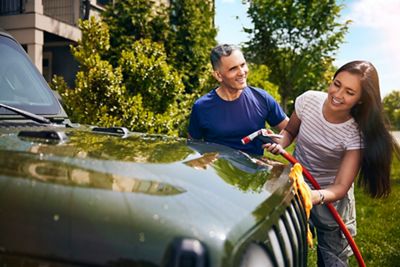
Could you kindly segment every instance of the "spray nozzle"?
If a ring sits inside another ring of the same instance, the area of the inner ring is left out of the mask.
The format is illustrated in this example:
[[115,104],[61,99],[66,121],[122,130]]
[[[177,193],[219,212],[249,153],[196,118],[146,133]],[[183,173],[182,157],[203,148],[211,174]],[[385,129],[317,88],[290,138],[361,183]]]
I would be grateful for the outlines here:
[[267,130],[265,129],[260,129],[241,139],[242,143],[242,144],[246,144],[252,141],[257,138],[261,140],[264,143],[277,143],[272,139],[275,138],[281,138],[284,136],[277,134],[269,134]]

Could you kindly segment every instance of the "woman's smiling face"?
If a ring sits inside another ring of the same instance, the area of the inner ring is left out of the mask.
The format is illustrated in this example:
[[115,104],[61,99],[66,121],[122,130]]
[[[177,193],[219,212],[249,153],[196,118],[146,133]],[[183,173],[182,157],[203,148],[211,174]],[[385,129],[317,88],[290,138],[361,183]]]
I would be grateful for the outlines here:
[[360,76],[346,71],[341,71],[343,72],[338,73],[331,84],[328,89],[328,101],[330,108],[334,111],[342,112],[346,112],[350,113],[351,108],[357,104],[358,104],[361,98],[362,92]]

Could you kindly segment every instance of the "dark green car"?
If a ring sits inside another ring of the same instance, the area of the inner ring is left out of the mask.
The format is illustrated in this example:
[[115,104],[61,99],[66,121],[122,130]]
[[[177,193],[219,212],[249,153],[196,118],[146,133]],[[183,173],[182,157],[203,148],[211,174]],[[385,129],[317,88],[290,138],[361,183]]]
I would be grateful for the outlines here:
[[281,165],[270,165],[241,152],[219,145],[170,137],[129,132],[124,128],[105,128],[77,125],[71,123],[59,102],[42,77],[33,66],[22,47],[9,35],[0,31],[0,266],[181,266],[208,267],[306,266],[307,251],[305,212],[288,178],[289,168]]

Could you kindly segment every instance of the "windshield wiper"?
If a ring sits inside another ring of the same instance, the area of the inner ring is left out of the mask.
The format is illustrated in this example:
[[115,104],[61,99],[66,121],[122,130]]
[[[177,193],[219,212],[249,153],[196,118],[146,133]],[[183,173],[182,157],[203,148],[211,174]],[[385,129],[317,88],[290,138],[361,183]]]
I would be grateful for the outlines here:
[[51,124],[51,121],[44,117],[39,115],[34,114],[30,112],[23,110],[4,104],[0,103],[0,107],[14,112],[25,117],[26,118],[30,119],[36,122],[48,124]]

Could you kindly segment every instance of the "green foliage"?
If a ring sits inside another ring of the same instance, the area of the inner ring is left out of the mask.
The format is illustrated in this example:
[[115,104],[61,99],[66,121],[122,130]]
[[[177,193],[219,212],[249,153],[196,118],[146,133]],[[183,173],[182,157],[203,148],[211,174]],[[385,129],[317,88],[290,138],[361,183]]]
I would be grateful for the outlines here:
[[[163,1],[149,0],[128,0],[118,1],[108,6],[103,14],[103,23],[82,24],[83,38],[74,53],[84,72],[81,77],[92,77],[88,75],[89,68],[95,68],[98,72],[98,67],[106,68],[101,75],[110,76],[107,72],[115,72],[115,80],[120,78],[118,86],[120,91],[119,108],[119,120],[112,116],[100,117],[98,121],[90,119],[93,123],[118,124],[123,123],[132,130],[156,133],[165,133],[186,136],[187,122],[191,106],[195,98],[207,90],[212,82],[209,67],[209,52],[215,44],[216,31],[213,24],[214,10],[211,1],[191,1],[183,0],[171,1],[170,6],[163,5]],[[88,90],[97,94],[104,90],[89,88],[93,86],[103,86],[86,80]],[[101,44],[97,44],[97,39],[101,37]],[[79,116],[80,121],[88,115]],[[76,113],[83,111],[78,108]],[[98,95],[99,99],[105,95]],[[75,97],[74,102],[79,102]],[[108,98],[103,100],[108,103]],[[116,83],[112,87],[116,89]],[[101,60],[105,61],[98,65]]]
[[62,98],[61,92],[64,92],[70,89],[65,81],[63,77],[55,75],[54,75],[52,79],[49,83],[50,88],[58,94],[59,94],[59,100],[67,113],[67,114],[71,114],[72,112],[66,104]]
[[343,40],[350,21],[340,24],[336,20],[340,14],[341,6],[332,0],[311,1],[259,0],[246,0],[249,4],[248,14],[252,20],[254,28],[244,30],[252,35],[252,39],[246,43],[246,56],[253,62],[267,65],[271,71],[271,82],[279,86],[279,92],[282,98],[282,104],[286,111],[290,99],[294,99],[299,94],[310,89],[321,90],[326,87],[325,73],[332,68],[334,52]]
[[383,100],[384,109],[385,113],[389,120],[393,129],[400,130],[400,91],[393,91],[393,92],[386,96]]
[[170,10],[170,27],[168,39],[164,44],[166,48],[169,58],[169,63],[177,69],[182,74],[186,92],[190,93],[195,92],[204,91],[204,87],[209,85],[208,80],[210,76],[209,67],[209,57],[211,49],[216,45],[215,38],[217,33],[213,24],[215,12],[213,7],[209,1],[199,0],[177,0],[170,1],[171,5]]
[[57,78],[53,79],[53,84],[61,86],[56,86],[62,98],[67,111],[73,121],[90,124],[97,124],[106,126],[121,125],[121,117],[123,113],[120,104],[124,102],[123,97],[125,94],[125,88],[121,85],[122,76],[120,69],[114,70],[108,62],[99,60],[95,67],[90,68],[86,71],[79,71],[76,78],[76,88],[70,89],[63,85]]
[[248,84],[255,87],[261,88],[267,91],[276,101],[280,102],[281,100],[280,96],[278,92],[278,87],[274,84],[269,81],[269,77],[270,71],[267,66],[263,65],[253,64],[249,64],[249,69]]
[[85,132],[80,132],[78,131],[69,136],[69,143],[62,148],[63,149],[75,154],[82,153],[84,150],[90,158],[99,159],[117,160],[137,162],[162,163],[170,163],[176,161],[182,161],[195,152],[185,145],[186,141],[185,139],[177,140],[178,139],[161,136],[154,136],[145,138],[141,138],[142,134],[132,135],[125,138],[113,137],[106,135],[98,134],[94,133],[89,135]]
[[182,0],[170,1],[170,6],[165,6],[162,1],[146,0],[128,0],[126,1],[116,1],[113,5],[109,5],[103,14],[104,20],[109,26],[110,30],[110,42],[112,47],[109,51],[110,62],[116,67],[122,51],[131,49],[131,45],[137,41],[147,39],[160,44],[164,46],[167,54],[166,60],[180,75],[185,88],[185,93],[194,93],[203,92],[209,84],[209,80],[210,73],[208,71],[210,49],[215,45],[216,30],[213,23],[214,13],[214,8],[210,1],[196,0]]
[[226,182],[237,187],[241,190],[245,192],[249,191],[256,192],[261,192],[266,180],[272,175],[265,170],[261,170],[255,173],[249,173],[239,168],[233,164],[229,160],[221,158],[223,159],[219,159],[212,164],[219,176]]
[[122,1],[116,1],[112,5],[108,5],[105,11],[102,15],[103,20],[108,26],[110,30],[110,40],[111,48],[109,52],[111,61],[114,66],[117,63],[120,52],[124,50],[128,50],[132,43],[138,40],[147,39],[157,42],[163,42],[166,40],[168,32],[168,10],[166,6],[162,4],[162,1],[148,0],[126,0]]
[[[109,29],[107,25],[103,23],[97,23],[94,17],[92,17],[87,21],[80,21],[79,25],[82,33],[81,41],[79,41],[77,47],[71,47],[71,51],[76,60],[80,63],[80,69],[89,69],[96,65],[101,60],[101,56],[105,54],[110,48],[109,35],[110,34]],[[93,42],[87,40],[95,40]]]
[[122,67],[125,79],[124,80],[126,86],[129,92],[133,95],[141,94],[147,108],[153,112],[158,113],[162,113],[166,111],[168,106],[174,103],[177,96],[183,94],[183,85],[178,74],[166,61],[166,55],[162,45],[153,42],[147,39],[143,39],[133,43],[130,51],[123,51],[119,60],[119,65]]
[[56,76],[52,83],[53,89],[57,89],[62,97],[64,105],[72,120],[77,122],[102,126],[124,126],[134,131],[154,133],[163,133],[171,135],[184,135],[187,128],[183,128],[187,119],[191,102],[188,97],[182,96],[183,88],[179,75],[165,62],[166,57],[162,46],[149,40],[142,40],[134,42],[129,49],[121,52],[120,65],[116,67],[112,66],[110,62],[103,59],[109,48],[109,31],[106,23],[92,19],[79,22],[83,33],[82,37],[77,46],[72,48],[73,54],[80,64],[81,68],[76,77],[75,88],[68,88],[63,80]]

